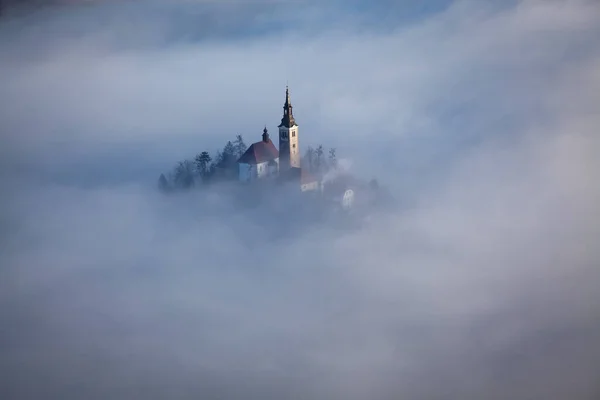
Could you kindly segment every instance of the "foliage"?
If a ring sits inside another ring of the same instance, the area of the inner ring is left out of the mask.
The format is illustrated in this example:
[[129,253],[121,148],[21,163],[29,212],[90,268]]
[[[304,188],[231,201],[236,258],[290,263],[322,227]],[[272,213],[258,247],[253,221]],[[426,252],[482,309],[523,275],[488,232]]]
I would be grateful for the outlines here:
[[320,145],[316,148],[315,153],[315,160],[314,162],[315,166],[315,170],[320,173],[324,165],[323,155],[324,153],[323,147],[324,146]]
[[239,158],[236,154],[236,149],[232,142],[228,141],[224,148],[222,152],[220,163],[219,167],[228,169],[233,167]]
[[302,160],[302,164],[303,168],[307,168],[311,173],[320,174],[326,173],[329,169],[337,167],[337,157],[335,148],[330,148],[328,151],[328,158],[329,159],[325,160],[324,153],[324,149],[323,145],[319,145],[316,149],[310,146],[307,149]]
[[165,192],[169,191],[170,187],[168,182],[164,174],[161,174],[158,181],[158,187],[160,191]]
[[233,144],[235,150],[235,154],[238,159],[246,152],[247,148],[242,136],[238,134]]
[[209,177],[210,165],[212,159],[210,155],[206,150],[202,152],[195,156],[195,165],[197,174],[201,177],[202,181],[206,181]]
[[[242,135],[237,135],[233,141],[227,141],[223,148],[216,151],[212,156],[207,150],[199,152],[192,160],[179,161],[174,168],[167,176],[161,174],[158,181],[159,190],[166,192],[176,190],[186,190],[196,186],[202,186],[221,181],[237,179],[238,171],[237,161],[245,152],[248,148],[243,139]],[[323,144],[315,148],[308,146],[302,161],[302,167],[317,175],[324,174],[328,169],[337,167],[336,148],[330,148],[326,159]]]
[[337,168],[336,149],[334,148],[330,148],[329,151],[329,168],[333,168],[333,169]]
[[373,178],[369,183],[369,187],[373,190],[375,190],[379,189],[379,184],[377,180],[378,179]]
[[177,188],[187,189],[193,186],[194,182],[195,170],[193,162],[189,160],[185,160],[179,162],[175,169],[174,174],[174,183]]
[[315,150],[310,145],[307,149],[303,159],[303,167],[308,169],[310,172],[314,172],[315,168]]
[[237,159],[248,149],[243,139],[242,135],[237,135],[234,141],[228,141],[222,150],[217,150],[212,157],[208,151],[203,151],[199,153],[191,160],[184,160],[178,162],[167,178],[164,173],[160,175],[158,183],[159,189],[164,192],[172,190],[186,190],[198,184],[205,185],[219,180],[230,179],[237,176]]

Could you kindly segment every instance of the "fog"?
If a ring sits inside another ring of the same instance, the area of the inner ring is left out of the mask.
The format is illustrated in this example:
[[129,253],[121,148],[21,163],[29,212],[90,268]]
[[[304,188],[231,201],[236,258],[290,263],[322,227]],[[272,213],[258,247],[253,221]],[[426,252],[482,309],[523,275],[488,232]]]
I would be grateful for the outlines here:
[[[0,20],[0,382],[1,399],[188,399],[597,399],[600,395],[600,248],[600,188],[598,184],[600,140],[600,7],[593,1],[531,1],[508,2],[440,1],[427,8],[411,1],[367,6],[334,2],[227,2],[96,1],[83,6],[70,3],[7,13]],[[264,124],[275,133],[289,82],[302,150],[322,143],[349,161],[356,176],[377,179],[391,190],[399,205],[392,211],[375,211],[368,225],[347,231],[327,222],[308,222],[293,208],[294,200],[282,192],[253,207],[217,188],[164,196],[156,190],[156,179],[178,161],[204,150],[214,152],[239,133],[250,143],[259,140]]]

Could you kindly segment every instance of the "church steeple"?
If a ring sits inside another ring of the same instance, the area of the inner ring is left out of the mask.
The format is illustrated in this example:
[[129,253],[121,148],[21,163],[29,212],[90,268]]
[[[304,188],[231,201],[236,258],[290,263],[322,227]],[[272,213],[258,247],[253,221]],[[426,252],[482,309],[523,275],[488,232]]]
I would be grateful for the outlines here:
[[293,109],[290,98],[289,89],[286,85],[286,97],[283,109],[283,116],[280,125],[278,126],[279,132],[279,169],[280,173],[290,169],[291,168],[300,168],[300,152],[298,138],[298,126],[293,115]]
[[291,103],[290,97],[289,90],[288,86],[286,86],[286,97],[285,102],[283,108],[283,116],[280,125],[277,127],[283,127],[290,128],[297,125],[296,124],[293,114],[293,107]]
[[265,125],[263,132],[262,137],[263,142],[267,143],[271,140],[270,139],[267,129]]
[[287,106],[291,106],[291,104],[289,92],[289,88],[286,84],[286,100],[285,105]]

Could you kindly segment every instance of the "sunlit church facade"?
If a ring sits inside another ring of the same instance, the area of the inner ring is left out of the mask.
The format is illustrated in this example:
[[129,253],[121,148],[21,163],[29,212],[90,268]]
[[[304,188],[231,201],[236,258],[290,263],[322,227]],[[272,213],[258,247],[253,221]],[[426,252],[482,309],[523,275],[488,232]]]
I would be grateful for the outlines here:
[[286,95],[281,122],[278,126],[278,149],[273,143],[266,127],[264,128],[261,141],[252,144],[238,160],[238,176],[240,181],[247,182],[268,179],[277,179],[281,181],[294,181],[299,183],[302,191],[319,190],[319,180],[301,168],[301,156],[299,144],[299,129],[293,114],[293,107],[291,103],[289,90],[286,86]]

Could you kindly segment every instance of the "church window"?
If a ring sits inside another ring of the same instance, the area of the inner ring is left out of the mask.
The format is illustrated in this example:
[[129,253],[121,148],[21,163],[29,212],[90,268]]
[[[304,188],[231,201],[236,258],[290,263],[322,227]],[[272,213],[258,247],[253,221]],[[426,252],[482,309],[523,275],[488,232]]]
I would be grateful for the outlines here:
[[292,137],[295,137],[296,133],[295,131],[292,131]]
[[295,142],[293,145],[293,148],[297,147],[296,146]]

